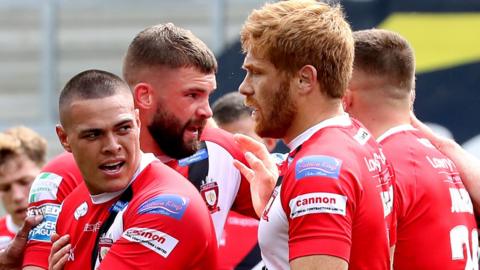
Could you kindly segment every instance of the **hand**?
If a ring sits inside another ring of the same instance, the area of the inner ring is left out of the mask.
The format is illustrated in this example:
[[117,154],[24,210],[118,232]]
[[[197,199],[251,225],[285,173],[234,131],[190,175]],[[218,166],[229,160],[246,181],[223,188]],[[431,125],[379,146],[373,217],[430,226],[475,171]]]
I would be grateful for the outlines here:
[[451,148],[456,148],[458,147],[457,143],[453,140],[446,138],[434,133],[432,129],[416,118],[415,113],[414,115],[413,110],[410,114],[410,119],[412,126],[419,130],[433,145],[443,153],[446,154],[445,151],[451,151]]
[[67,261],[71,247],[70,242],[69,244],[70,239],[69,235],[65,235],[61,237],[58,234],[54,233],[51,238],[52,242],[52,246],[48,261],[49,261],[49,270],[61,270],[64,266]]
[[23,260],[23,255],[28,238],[28,235],[31,229],[42,221],[43,217],[44,216],[39,215],[26,218],[23,225],[18,232],[13,240],[6,249],[0,252],[0,270],[12,270],[21,269]]
[[256,213],[260,218],[275,186],[279,174],[277,166],[267,150],[265,145],[247,136],[239,134],[235,134],[234,139],[244,154],[250,168],[237,160],[234,161],[234,165],[250,183],[250,187],[253,205]]

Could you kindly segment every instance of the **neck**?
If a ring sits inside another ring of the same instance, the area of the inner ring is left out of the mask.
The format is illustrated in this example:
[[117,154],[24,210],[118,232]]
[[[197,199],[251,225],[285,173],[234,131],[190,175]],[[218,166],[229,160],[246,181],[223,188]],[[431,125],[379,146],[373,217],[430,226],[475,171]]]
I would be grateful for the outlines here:
[[149,131],[145,125],[141,125],[140,138],[140,144],[141,150],[145,153],[152,153],[156,156],[165,156],[165,155],[151,135]]
[[399,125],[410,124],[409,109],[407,108],[393,108],[391,107],[387,108],[379,106],[375,107],[369,106],[375,108],[362,114],[361,114],[356,117],[371,133],[376,139],[383,134],[388,130]]
[[344,112],[340,99],[324,99],[319,102],[315,102],[308,106],[304,106],[300,104],[297,107],[298,111],[296,116],[286,134],[283,139],[286,144],[290,143],[292,140],[311,127],[327,119],[343,114]]

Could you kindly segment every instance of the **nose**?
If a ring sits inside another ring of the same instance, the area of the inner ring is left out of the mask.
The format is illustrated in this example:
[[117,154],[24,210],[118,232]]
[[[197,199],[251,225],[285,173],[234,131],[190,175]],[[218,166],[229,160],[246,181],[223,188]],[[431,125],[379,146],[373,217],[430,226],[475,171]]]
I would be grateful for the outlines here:
[[208,118],[212,117],[213,113],[210,106],[208,99],[207,101],[200,106],[197,111],[197,114],[202,118]]
[[19,203],[26,199],[26,193],[27,192],[23,186],[19,184],[15,183],[11,185],[11,192],[12,200],[17,203]]
[[239,87],[239,91],[242,95],[246,96],[253,95],[253,90],[247,80],[247,78],[246,76],[242,82]]
[[122,148],[121,144],[118,141],[117,135],[116,137],[115,134],[109,134],[105,136],[104,146],[103,147],[102,152],[107,154],[120,152]]

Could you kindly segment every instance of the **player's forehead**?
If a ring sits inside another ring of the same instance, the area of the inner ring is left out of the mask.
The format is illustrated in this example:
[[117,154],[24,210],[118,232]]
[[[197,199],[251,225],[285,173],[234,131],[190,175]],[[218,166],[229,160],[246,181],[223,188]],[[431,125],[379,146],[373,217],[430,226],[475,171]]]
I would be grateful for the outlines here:
[[5,184],[10,184],[14,182],[22,180],[26,177],[33,178],[39,173],[40,169],[37,165],[24,154],[19,154],[21,155],[16,155],[11,158],[5,162],[0,166],[0,185]]
[[72,102],[68,112],[66,111],[68,123],[65,125],[74,127],[78,131],[93,128],[108,128],[117,125],[122,122],[135,120],[135,111],[133,101],[130,95],[114,95],[113,96],[96,99],[85,99]]

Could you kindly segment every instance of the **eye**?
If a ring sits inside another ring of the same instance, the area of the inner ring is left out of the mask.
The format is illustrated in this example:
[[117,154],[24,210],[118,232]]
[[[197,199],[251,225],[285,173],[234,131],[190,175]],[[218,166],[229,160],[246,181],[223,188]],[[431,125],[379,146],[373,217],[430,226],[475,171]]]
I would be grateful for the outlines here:
[[118,130],[122,133],[128,133],[133,128],[132,125],[128,124],[129,125],[124,125],[120,126]]
[[189,93],[185,96],[190,97],[194,99],[196,99],[199,95],[196,93]]
[[10,189],[10,185],[4,185],[0,186],[0,192],[8,192]]
[[100,134],[100,132],[92,131],[93,132],[88,132],[81,136],[81,138],[89,140],[95,140]]

